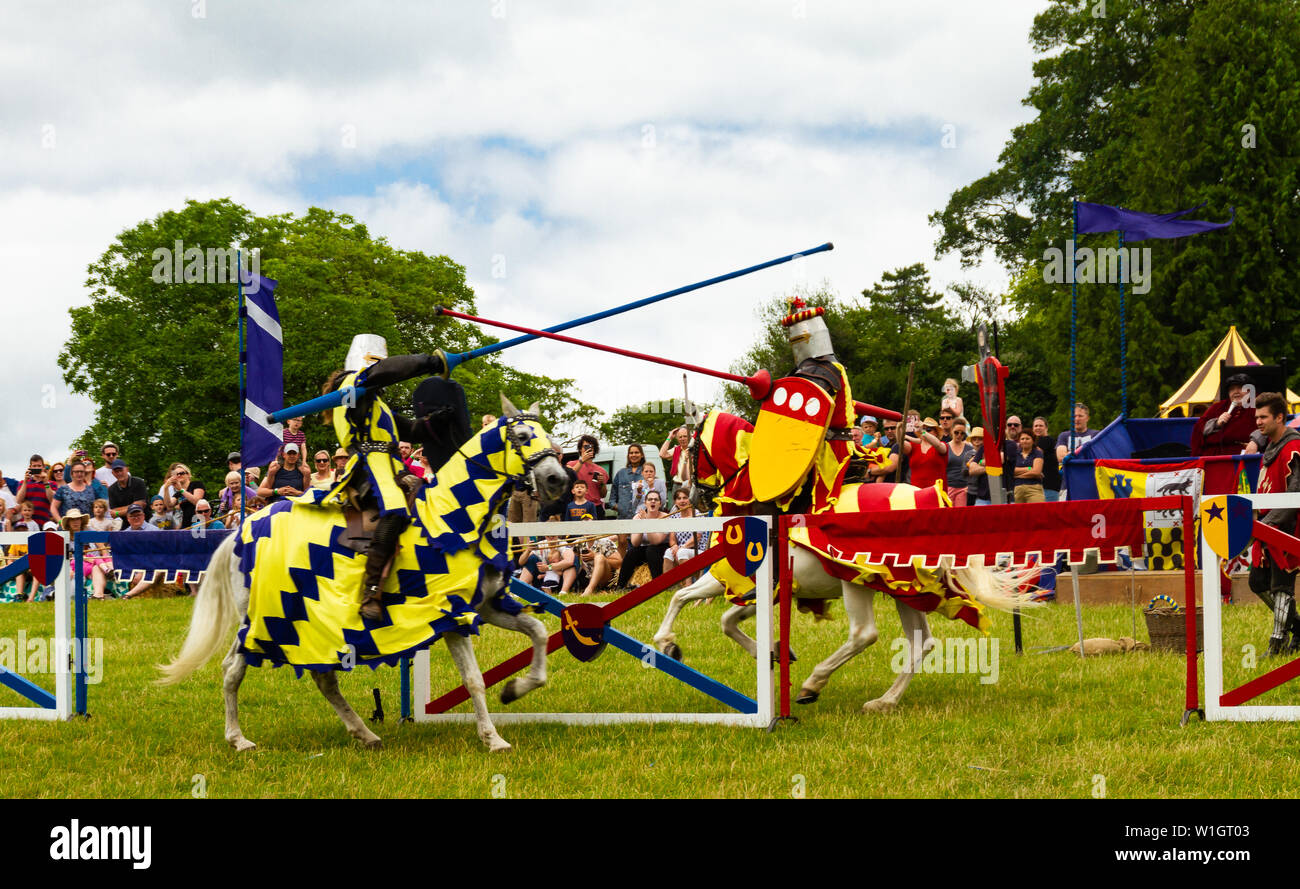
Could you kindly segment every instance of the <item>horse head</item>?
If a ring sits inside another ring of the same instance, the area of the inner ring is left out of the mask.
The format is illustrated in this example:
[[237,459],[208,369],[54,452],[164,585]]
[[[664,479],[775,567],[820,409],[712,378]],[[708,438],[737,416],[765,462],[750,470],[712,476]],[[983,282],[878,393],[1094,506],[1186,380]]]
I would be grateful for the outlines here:
[[732,484],[748,461],[749,441],[753,428],[744,418],[713,409],[698,424],[688,451],[692,466],[689,496],[694,507],[703,512],[712,511],[716,505],[716,498]]
[[567,490],[568,476],[557,458],[552,444],[538,417],[538,403],[534,402],[526,411],[521,412],[502,394],[502,415],[496,423],[508,447],[505,469],[508,476],[520,478],[525,486],[535,491],[542,501],[559,499]]

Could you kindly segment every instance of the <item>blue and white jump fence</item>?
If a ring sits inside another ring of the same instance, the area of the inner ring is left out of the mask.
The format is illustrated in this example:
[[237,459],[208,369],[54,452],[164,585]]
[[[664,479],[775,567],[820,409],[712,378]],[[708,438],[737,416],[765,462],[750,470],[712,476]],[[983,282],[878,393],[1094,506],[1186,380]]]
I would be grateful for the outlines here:
[[[632,723],[669,723],[725,725],[768,728],[774,719],[774,687],[771,658],[755,658],[755,694],[753,698],[655,650],[653,644],[636,639],[606,623],[603,634],[608,645],[693,688],[722,705],[732,712],[640,712],[492,712],[494,723],[555,723],[577,725]],[[507,526],[510,537],[600,533],[606,535],[645,533],[648,525],[645,521],[624,520],[589,523],[518,523]],[[756,639],[759,652],[773,649],[773,552],[766,546],[763,560],[753,576],[756,584]],[[427,649],[414,657],[414,719],[418,722],[466,722],[475,719],[472,713],[432,712],[443,709],[431,698],[429,656]],[[672,519],[663,523],[661,531],[714,531],[714,545],[670,573],[688,575],[722,559],[724,517]],[[558,617],[566,603],[517,579],[512,582],[512,593]],[[525,652],[483,673],[488,684],[518,672],[507,667],[512,662],[523,663]],[[665,588],[675,582],[667,573],[651,583]],[[573,664],[577,670],[600,671],[599,664]],[[618,600],[605,604],[614,613],[625,613]],[[406,674],[403,670],[403,711],[407,711]],[[665,603],[657,593],[632,607],[650,602]],[[551,652],[564,647],[552,637]],[[771,520],[761,517],[770,538]]]
[[[86,715],[86,649],[85,592],[78,573],[75,594],[70,581],[75,567],[64,557],[58,573],[53,579],[55,625],[52,651],[47,653],[46,666],[54,676],[54,691],[50,690],[26,676],[0,665],[0,684],[30,702],[29,706],[0,706],[0,719],[68,720],[73,714]],[[28,568],[29,553],[0,569],[0,582],[5,582]],[[0,545],[30,544],[34,535],[23,532],[0,532]],[[66,532],[53,532],[61,540],[66,554],[69,536]],[[74,600],[76,617],[74,622]]]

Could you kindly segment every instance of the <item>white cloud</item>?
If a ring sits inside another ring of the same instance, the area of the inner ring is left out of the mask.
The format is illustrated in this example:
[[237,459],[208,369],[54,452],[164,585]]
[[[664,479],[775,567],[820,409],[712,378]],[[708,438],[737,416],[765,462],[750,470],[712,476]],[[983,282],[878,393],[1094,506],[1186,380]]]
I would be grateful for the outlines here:
[[[546,3],[516,0],[359,6],[337,1],[301,6],[206,0],[206,18],[194,18],[195,4],[127,4],[69,9],[19,7],[0,36],[0,77],[14,85],[0,114],[0,255],[9,273],[11,331],[39,323],[49,339],[27,343],[23,371],[9,375],[3,388],[14,424],[0,451],[5,472],[35,449],[60,454],[90,419],[85,400],[61,396],[55,418],[29,405],[31,389],[51,380],[63,390],[54,358],[65,337],[66,307],[85,302],[84,271],[120,231],[185,201],[228,195],[259,213],[300,211],[313,202],[352,214],[399,247],[445,253],[466,266],[483,315],[543,326],[831,240],[837,250],[806,260],[802,274],[849,297],[893,267],[926,260],[939,286],[964,277],[955,260],[931,261],[935,233],[925,220],[954,190],[990,169],[1011,127],[1029,116],[1020,103],[1031,82],[1028,28],[1039,4],[862,3],[786,0],[763,3]],[[724,369],[759,335],[752,309],[796,280],[784,266],[585,328],[582,335]],[[679,391],[680,374],[545,342],[514,349],[510,358],[525,369],[577,377],[581,397],[606,408]],[[691,393],[708,398],[717,387],[693,377]],[[955,127],[956,149],[940,148],[943,125]],[[1003,275],[990,267],[974,278],[998,286]],[[504,256],[506,278],[493,278],[493,256]]]

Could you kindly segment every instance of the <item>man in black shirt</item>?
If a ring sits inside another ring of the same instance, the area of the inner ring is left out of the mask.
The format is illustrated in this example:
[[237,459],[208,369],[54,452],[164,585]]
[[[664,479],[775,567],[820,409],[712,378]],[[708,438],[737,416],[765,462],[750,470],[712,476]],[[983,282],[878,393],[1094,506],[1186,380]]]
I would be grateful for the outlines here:
[[144,480],[130,475],[127,464],[122,459],[117,459],[110,465],[115,481],[108,487],[109,517],[120,517],[125,526],[128,509],[132,504],[138,504],[143,511],[148,501],[148,493]]

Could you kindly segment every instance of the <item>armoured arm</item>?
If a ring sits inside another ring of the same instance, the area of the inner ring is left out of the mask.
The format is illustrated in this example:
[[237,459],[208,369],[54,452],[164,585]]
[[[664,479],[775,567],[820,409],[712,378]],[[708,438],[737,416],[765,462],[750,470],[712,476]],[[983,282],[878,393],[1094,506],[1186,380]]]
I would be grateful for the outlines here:
[[380,388],[419,376],[443,373],[444,363],[441,356],[422,353],[394,356],[384,359],[372,365],[359,375],[357,384],[369,388]]

